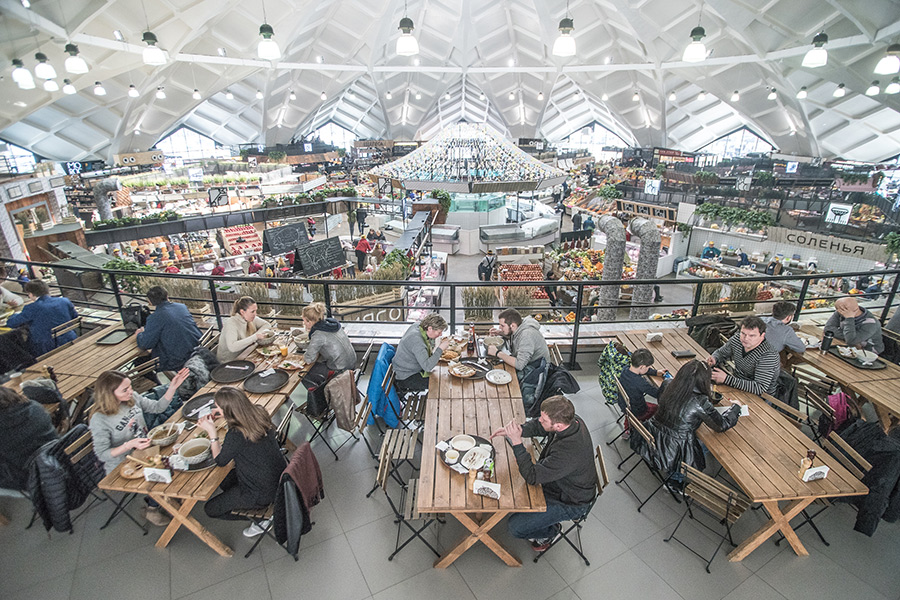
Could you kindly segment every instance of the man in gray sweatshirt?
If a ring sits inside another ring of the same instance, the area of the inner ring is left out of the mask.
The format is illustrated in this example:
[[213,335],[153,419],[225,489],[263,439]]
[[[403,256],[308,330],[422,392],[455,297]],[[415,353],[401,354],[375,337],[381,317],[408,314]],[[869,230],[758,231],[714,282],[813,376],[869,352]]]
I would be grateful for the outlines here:
[[528,378],[537,368],[536,362],[543,358],[549,365],[550,355],[548,347],[541,331],[539,323],[532,317],[522,317],[518,310],[511,307],[502,311],[499,316],[499,326],[496,331],[507,338],[507,351],[499,351],[495,346],[491,346],[486,350],[490,356],[494,356],[516,369],[525,408],[529,410],[534,403],[537,382],[535,377]]
[[772,315],[767,317],[761,317],[766,326],[765,338],[774,351],[779,353],[785,348],[802,355],[806,348],[803,342],[789,325],[795,312],[795,304],[785,301],[779,301],[772,306]]
[[833,333],[835,338],[842,340],[848,345],[860,349],[869,350],[879,354],[884,351],[884,347],[880,323],[871,312],[859,306],[858,301],[854,298],[846,297],[838,299],[835,303],[835,312],[826,323],[823,331]]
[[401,392],[419,391],[428,390],[429,373],[437,364],[443,352],[449,345],[450,339],[446,338],[435,346],[434,341],[441,336],[447,325],[444,319],[435,312],[426,316],[420,323],[410,326],[401,338],[392,362],[397,389]]

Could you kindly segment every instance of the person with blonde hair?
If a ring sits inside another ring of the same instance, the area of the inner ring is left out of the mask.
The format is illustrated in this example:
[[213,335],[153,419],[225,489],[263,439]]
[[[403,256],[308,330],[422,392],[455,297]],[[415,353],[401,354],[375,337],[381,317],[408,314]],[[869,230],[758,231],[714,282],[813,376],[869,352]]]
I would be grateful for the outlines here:
[[449,338],[445,338],[435,346],[434,341],[440,337],[447,326],[446,321],[438,313],[431,313],[420,322],[409,327],[402,337],[398,345],[397,350],[392,362],[398,390],[405,392],[428,390],[429,373],[437,364],[442,354],[449,346]]
[[231,315],[223,324],[217,351],[217,358],[222,362],[227,362],[235,359],[245,350],[266,337],[263,330],[272,328],[269,323],[257,316],[258,304],[252,297],[244,296],[234,302]]
[[324,304],[320,302],[315,302],[302,309],[302,317],[304,325],[309,335],[310,343],[303,360],[308,363],[323,362],[331,372],[336,372],[354,369],[356,365],[356,353],[349,338],[337,320],[331,317],[326,317],[326,309]]
[[[223,387],[215,393],[215,407],[212,414],[200,418],[197,425],[209,435],[212,454],[218,466],[225,466],[233,460],[234,468],[225,478],[220,485],[222,493],[210,499],[205,505],[205,511],[208,517],[229,520],[244,520],[231,512],[264,507],[274,503],[280,477],[286,466],[286,461],[279,447],[272,422],[263,408],[252,404],[243,391],[233,387]],[[220,440],[215,421],[218,417],[223,417],[228,427],[224,440]],[[254,524],[244,530],[244,534],[247,538],[259,535],[266,530]]]

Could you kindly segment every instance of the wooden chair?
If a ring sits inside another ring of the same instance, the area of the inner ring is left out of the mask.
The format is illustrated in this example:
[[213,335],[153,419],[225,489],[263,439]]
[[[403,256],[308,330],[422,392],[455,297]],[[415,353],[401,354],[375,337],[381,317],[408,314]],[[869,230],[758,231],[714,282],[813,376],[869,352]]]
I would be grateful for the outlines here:
[[[609,483],[610,479],[608,473],[600,446],[596,446],[596,456],[595,467],[597,479],[597,492],[594,498],[589,505],[583,516],[571,521],[572,524],[565,530],[560,530],[560,538],[553,540],[547,548],[535,556],[533,562],[537,563],[540,558],[556,545],[559,541],[564,540],[572,547],[585,562],[586,566],[590,566],[590,562],[584,554],[581,536],[581,530],[584,522],[587,518],[596,502],[602,494],[604,489]],[[574,530],[576,537],[577,545],[568,537]]]
[[35,358],[36,362],[42,362],[47,359],[69,347],[74,344],[78,340],[72,340],[61,345],[46,353]]
[[51,329],[51,334],[55,344],[59,337],[69,332],[78,330],[78,335],[82,335],[82,322],[83,318],[80,316],[73,319]]
[[383,487],[382,480],[387,477],[393,477],[403,488],[407,483],[399,476],[398,471],[404,464],[409,464],[414,472],[418,470],[413,461],[415,456],[417,437],[417,431],[403,428],[389,428],[385,433],[383,441],[378,454],[378,465],[375,485],[365,497],[370,497],[379,486]]
[[[731,533],[731,528],[740,516],[749,508],[751,501],[741,493],[686,464],[682,463],[680,471],[684,478],[683,495],[685,499],[686,509],[670,536],[664,539],[665,543],[674,539],[700,558],[706,561],[706,571],[710,574],[710,566],[722,545],[727,540],[732,546],[736,546]],[[676,538],[675,534],[686,516],[689,516],[710,531],[719,535],[721,539],[712,555],[708,560],[680,539]],[[720,533],[695,517],[692,510],[696,507],[708,513],[724,526],[724,533]]]
[[[626,428],[623,422],[626,416],[624,412],[621,412],[621,408],[618,403],[614,403],[615,411],[619,412],[619,416],[616,420],[616,424],[620,425],[621,431],[612,440],[607,441],[607,446],[611,446],[621,437],[625,434]],[[623,400],[626,406],[628,405],[628,396],[618,377],[614,376],[614,379],[618,393]]]
[[760,394],[763,399],[795,425],[799,428],[807,421],[807,416],[806,416],[798,410],[783,402],[768,393]]
[[[438,558],[440,554],[422,534],[437,518],[431,515],[421,515],[417,509],[417,499],[419,488],[419,479],[411,479],[406,484],[401,483],[401,497],[398,505],[394,503],[388,490],[389,481],[392,475],[387,468],[380,467],[376,481],[376,488],[381,487],[394,513],[398,528],[394,551],[389,555],[388,560],[390,561],[413,540],[419,538]],[[401,545],[400,540],[404,525],[412,533]],[[410,521],[425,521],[420,527],[413,526]],[[413,433],[409,430],[388,430],[392,431],[402,431],[408,433]],[[413,450],[416,444],[411,444]]]
[[358,364],[355,376],[355,382],[358,387],[362,375],[364,374],[368,367],[375,343],[375,339],[373,337]]
[[[664,476],[653,463],[652,459],[657,455],[658,451],[655,441],[644,424],[635,417],[629,408],[626,408],[625,413],[630,422],[631,435],[639,434],[647,446],[651,460],[646,459],[635,451],[618,465],[619,470],[632,456],[637,454],[640,460],[634,464],[616,484],[624,484],[640,503],[638,509],[639,513],[643,507],[664,485],[677,503],[681,502],[673,490],[667,486],[674,472]],[[661,482],[648,497],[642,501],[635,491],[627,482],[627,478],[641,463],[645,464],[652,474]]]
[[198,346],[202,346],[211,352],[215,353],[218,343],[220,332],[211,325],[201,336],[198,342]]
[[329,407],[323,415],[314,415],[309,413],[309,404],[307,400],[293,410],[303,415],[313,428],[313,434],[307,439],[311,444],[318,436],[333,455],[336,461],[339,460],[338,454],[329,441],[325,434],[332,424],[335,422],[336,416],[333,410]]
[[563,365],[563,358],[560,350],[558,344],[554,343],[547,346],[550,354],[550,362],[557,367]]
[[154,358],[132,367],[120,369],[120,371],[132,380],[132,384],[133,390],[141,394],[145,393],[158,385],[154,381],[146,377],[149,374],[155,373],[159,364],[159,358]]
[[[826,396],[834,392],[837,386],[837,382],[823,374],[815,372],[813,368],[808,365],[800,363],[794,365],[791,373],[797,380],[798,388],[801,392],[805,389],[810,389],[822,396]],[[809,352],[815,352],[819,350],[810,349]]]
[[806,416],[805,421],[811,430],[813,439],[819,443],[820,437],[818,424],[816,416],[816,412],[830,422],[834,422],[834,411],[827,401],[826,397],[811,388],[807,387],[803,389],[806,400]]

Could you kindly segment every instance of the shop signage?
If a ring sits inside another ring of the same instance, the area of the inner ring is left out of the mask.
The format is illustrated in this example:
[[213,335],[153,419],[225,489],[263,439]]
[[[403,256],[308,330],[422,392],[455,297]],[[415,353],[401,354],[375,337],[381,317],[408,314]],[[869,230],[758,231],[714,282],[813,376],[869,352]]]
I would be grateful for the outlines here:
[[843,225],[847,225],[852,211],[853,205],[849,204],[835,203],[830,203],[825,216],[825,221],[831,223]]
[[353,142],[355,148],[391,148],[394,144],[394,140],[357,140]]
[[661,180],[657,179],[646,179],[645,182],[644,193],[650,195],[658,195],[660,190],[660,186]]
[[617,211],[631,213],[639,216],[652,217],[662,219],[675,222],[676,212],[675,208],[664,207],[655,205],[638,203],[624,200],[617,200]]
[[876,261],[882,261],[886,258],[884,245],[881,245],[818,234],[814,234],[787,228],[777,227],[768,227],[768,241],[813,249],[836,254]]

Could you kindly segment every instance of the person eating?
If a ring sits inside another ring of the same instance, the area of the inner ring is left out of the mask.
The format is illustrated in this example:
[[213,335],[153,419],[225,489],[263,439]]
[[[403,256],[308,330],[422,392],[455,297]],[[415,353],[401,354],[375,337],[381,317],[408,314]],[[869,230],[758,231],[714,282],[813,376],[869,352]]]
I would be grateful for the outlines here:
[[244,296],[234,302],[230,318],[224,321],[217,350],[217,357],[220,362],[228,362],[234,360],[248,348],[256,344],[267,336],[264,330],[271,329],[271,324],[257,316],[258,304],[252,297]]
[[401,338],[392,362],[397,390],[402,393],[428,390],[429,373],[438,363],[442,354],[449,346],[450,340],[446,337],[437,344],[433,341],[440,337],[447,326],[446,321],[438,313],[432,313],[423,318],[420,323],[410,326]]
[[335,373],[346,370],[353,370],[356,366],[356,353],[348,336],[336,319],[326,316],[326,308],[323,302],[315,302],[302,309],[302,319],[309,336],[310,343],[304,355],[304,361],[309,364],[317,362],[322,362],[327,366],[328,370]]
[[537,383],[536,378],[528,377],[539,368],[539,360],[544,359],[548,365],[550,361],[550,354],[545,338],[541,332],[539,323],[532,317],[523,317],[515,308],[507,308],[499,314],[499,327],[491,329],[491,333],[498,333],[507,339],[508,351],[500,351],[497,347],[492,345],[487,348],[487,355],[496,357],[516,369],[524,405],[527,412],[534,403]]

